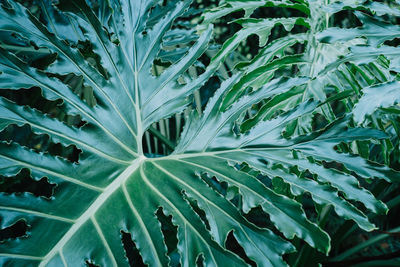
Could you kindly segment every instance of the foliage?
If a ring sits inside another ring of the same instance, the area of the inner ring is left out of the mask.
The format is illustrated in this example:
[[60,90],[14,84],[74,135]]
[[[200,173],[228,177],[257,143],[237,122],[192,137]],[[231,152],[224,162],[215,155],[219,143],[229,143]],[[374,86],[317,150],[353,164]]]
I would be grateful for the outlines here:
[[[387,213],[388,208],[369,191],[367,183],[374,179],[388,183],[399,182],[400,173],[382,164],[391,165],[390,154],[398,150],[397,122],[392,114],[398,114],[397,47],[386,44],[398,35],[399,27],[381,19],[381,15],[397,16],[397,10],[382,3],[306,1],[261,1],[229,0],[201,14],[189,1],[113,1],[62,0],[57,3],[34,1],[42,12],[13,1],[1,1],[0,18],[0,131],[25,132],[48,142],[38,147],[11,134],[0,142],[1,195],[0,223],[3,233],[0,255],[0,263],[6,266],[35,265],[78,266],[82,265],[119,266],[146,264],[153,266],[226,266],[233,265],[284,266],[301,264],[301,255],[295,260],[284,255],[310,247],[327,256],[331,249],[331,237],[323,228],[330,206],[339,219],[352,221],[362,230],[371,231],[377,228],[368,216]],[[221,45],[211,43],[214,25],[232,13],[243,10],[244,17],[234,20],[241,28]],[[176,144],[152,126],[182,112],[186,113],[183,131],[174,133],[179,140]],[[215,77],[219,77],[214,94],[203,109],[189,110],[193,95],[208,88]],[[260,49],[249,58],[234,59],[253,35],[258,36]],[[360,25],[341,25],[346,27],[331,27],[331,19],[347,10]],[[149,131],[173,151],[169,154],[150,153]],[[15,94],[28,94],[34,90],[39,93],[45,107],[16,99]],[[261,16],[263,7],[284,13],[291,9],[291,16],[275,17]],[[311,217],[305,202],[311,200],[312,209],[318,218]],[[225,74],[223,69],[229,61],[234,63]],[[315,121],[319,115],[325,121],[316,126]],[[382,149],[373,156],[371,152],[377,145]],[[240,249],[233,249],[230,243],[236,243]],[[200,14],[202,23],[196,27]],[[300,247],[301,239],[308,245]]]

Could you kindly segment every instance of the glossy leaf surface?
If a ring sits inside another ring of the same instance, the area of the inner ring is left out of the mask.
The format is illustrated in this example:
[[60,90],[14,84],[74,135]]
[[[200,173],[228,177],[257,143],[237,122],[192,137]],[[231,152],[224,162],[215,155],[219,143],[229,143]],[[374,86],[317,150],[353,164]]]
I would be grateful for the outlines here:
[[[40,1],[45,15],[38,18],[18,2],[6,1],[0,8],[0,88],[6,90],[39,88],[44,99],[60,102],[60,107],[69,115],[79,115],[82,125],[72,125],[53,117],[39,109],[21,105],[4,97],[0,97],[0,131],[12,125],[28,125],[34,134],[47,136],[53,142],[65,147],[72,146],[79,150],[79,159],[75,162],[53,154],[36,151],[13,140],[0,142],[0,175],[12,179],[25,168],[35,181],[46,178],[52,189],[50,197],[38,196],[28,191],[20,193],[0,193],[0,225],[2,229],[21,221],[29,228],[23,236],[8,239],[0,246],[0,264],[6,266],[38,265],[43,266],[83,266],[88,262],[102,266],[129,266],[127,251],[122,241],[123,233],[128,233],[144,263],[150,266],[169,266],[171,262],[159,212],[176,226],[178,261],[182,266],[194,266],[201,260],[204,266],[246,266],[246,261],[227,249],[226,240],[231,232],[249,258],[260,266],[287,266],[282,256],[295,250],[291,240],[296,236],[326,255],[330,249],[330,236],[308,217],[296,197],[308,192],[316,204],[331,205],[339,216],[356,222],[359,227],[368,231],[377,228],[368,219],[366,212],[387,213],[386,205],[361,186],[354,173],[363,178],[377,178],[399,182],[400,174],[386,167],[374,164],[360,157],[338,152],[335,146],[341,142],[387,138],[387,134],[373,129],[349,127],[349,116],[332,120],[326,127],[317,131],[290,131],[294,121],[300,123],[318,109],[325,98],[306,93],[319,81],[318,72],[333,62],[330,58],[318,61],[318,71],[302,68],[299,77],[276,77],[274,71],[297,64],[309,65],[308,53],[289,56],[283,54],[287,47],[307,41],[305,34],[291,35],[267,44],[271,29],[279,23],[289,32],[296,25],[314,27],[305,18],[263,19],[246,18],[236,21],[244,28],[225,42],[200,75],[192,80],[184,78],[189,68],[196,64],[208,47],[212,34],[214,19],[243,8],[248,16],[258,6],[290,7],[307,14],[312,14],[307,3],[280,1],[228,1],[220,7],[205,14],[203,24],[198,30],[171,28],[174,22],[189,11],[191,1],[116,1],[99,1],[103,6],[96,8],[84,0],[65,0],[53,5],[48,1]],[[266,45],[254,59],[237,65],[237,72],[222,82],[201,115],[193,111],[188,116],[178,144],[171,155],[149,158],[143,151],[143,136],[153,123],[181,112],[191,103],[191,94],[205,84],[215,73],[223,61],[251,34],[259,35],[261,47]],[[44,49],[54,55],[54,60],[41,69],[8,48],[7,45]],[[61,77],[72,74],[82,78],[84,84],[92,90],[90,103],[76,94]],[[271,229],[258,227],[244,216],[255,208],[261,208],[272,224]],[[252,119],[246,121],[244,114],[249,109],[267,98],[269,106]],[[292,197],[280,193],[260,176],[270,181],[277,178],[289,185]],[[153,62],[161,58],[172,64],[156,75]],[[353,114],[363,117],[374,111],[365,109],[362,97]],[[166,47],[175,45],[177,41],[190,44],[190,48],[167,53]],[[95,62],[85,57],[80,46],[84,42],[88,42]],[[324,167],[324,162],[333,161],[344,165],[344,170]],[[283,111],[278,114],[267,113],[270,107]],[[361,29],[350,33],[357,37],[363,33]],[[244,171],[244,166],[250,167],[255,173]],[[388,107],[394,101],[375,106]],[[371,93],[368,89],[363,98],[368,98]]]

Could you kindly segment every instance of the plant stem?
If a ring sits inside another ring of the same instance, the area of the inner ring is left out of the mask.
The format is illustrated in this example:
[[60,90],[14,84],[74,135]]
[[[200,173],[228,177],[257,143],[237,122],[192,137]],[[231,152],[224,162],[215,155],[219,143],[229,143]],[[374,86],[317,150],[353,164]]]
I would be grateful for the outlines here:
[[[370,246],[390,236],[390,234],[380,234],[376,236],[345,251],[333,258],[330,262],[341,261],[354,254],[364,249],[365,248]],[[389,232],[396,232],[400,231],[400,227],[396,227],[388,231]]]
[[400,204],[400,195],[397,196],[386,203],[389,209],[390,209]]
[[167,138],[156,129],[154,127],[150,126],[149,129],[150,133],[151,133],[156,137],[169,148],[169,149],[174,150],[176,145],[174,145],[176,144]]
[[325,267],[344,266],[348,266],[356,264],[365,262],[369,262],[379,260],[386,260],[400,257],[400,251],[395,252],[391,253],[377,256],[373,256],[361,257],[354,259],[342,261],[328,262],[324,263],[323,266]]
[[318,225],[322,228],[324,228],[326,224],[328,217],[333,206],[328,204],[323,207],[321,211]]

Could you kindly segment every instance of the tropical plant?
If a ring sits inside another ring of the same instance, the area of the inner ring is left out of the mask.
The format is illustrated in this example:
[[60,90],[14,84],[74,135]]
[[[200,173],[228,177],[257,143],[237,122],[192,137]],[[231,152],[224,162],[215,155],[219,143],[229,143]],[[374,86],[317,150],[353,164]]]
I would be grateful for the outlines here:
[[[297,240],[303,240],[310,246],[325,254],[330,252],[330,237],[320,224],[330,205],[339,217],[353,221],[363,230],[370,231],[377,228],[368,218],[369,213],[385,214],[388,207],[359,183],[370,178],[379,178],[391,182],[400,180],[400,174],[386,166],[377,164],[357,155],[354,147],[364,148],[374,142],[387,146],[391,132],[379,127],[362,127],[361,123],[378,108],[394,106],[397,96],[368,107],[368,99],[375,94],[374,88],[382,86],[386,92],[395,94],[396,62],[383,66],[377,63],[379,52],[353,57],[372,43],[378,51],[383,41],[393,39],[392,29],[379,38],[369,30],[381,22],[357,12],[367,27],[351,30],[329,29],[329,15],[344,9],[363,9],[355,3],[329,5],[318,1],[227,1],[219,7],[206,12],[199,27],[182,18],[196,16],[196,10],[190,9],[190,1],[159,1],[155,0],[109,1],[62,0],[54,4],[46,0],[36,2],[41,12],[12,1],[3,1],[0,10],[0,89],[0,130],[24,129],[36,137],[46,138],[50,144],[44,148],[30,145],[13,134],[0,143],[1,193],[0,226],[5,235],[0,246],[0,263],[5,266],[45,265],[54,266],[119,266],[147,264],[153,266],[243,266],[250,264],[261,266],[287,266],[282,255],[295,252]],[[254,34],[259,35],[262,50],[249,61],[239,62],[221,82],[205,108],[191,111],[184,120],[185,124],[176,145],[154,128],[153,124],[182,112],[192,102],[191,95],[217,74],[222,63],[229,58],[247,37]],[[238,10],[245,10],[245,17],[236,21],[243,27],[223,44],[209,61],[203,58],[212,37],[213,21]],[[297,17],[266,19],[248,17],[260,7],[293,8],[304,15]],[[174,151],[168,155],[145,153],[147,129]],[[35,90],[51,108],[24,103],[13,98],[13,94]],[[365,78],[366,67],[376,66],[377,72],[370,73],[370,86],[363,96],[350,93],[348,86],[356,93],[358,84],[346,78]],[[301,33],[280,36],[268,42],[271,31],[278,24],[288,31],[301,27]],[[311,196],[321,219],[310,218],[303,208],[306,196]],[[332,101],[344,101],[347,107],[341,114],[335,113],[331,105]],[[312,118],[322,113],[327,123],[313,130]],[[253,218],[255,212],[263,221],[263,226]],[[293,53],[297,44],[305,53]],[[240,249],[233,249],[228,242],[236,242]],[[377,79],[382,72],[389,81]],[[194,66],[199,75],[189,74]],[[354,110],[352,103],[362,97]],[[340,45],[326,42],[343,41]],[[379,9],[371,4],[370,10]],[[366,42],[357,37],[367,37]],[[355,114],[355,124],[351,112]]]
[[[255,34],[259,35],[260,45],[264,45],[270,37],[273,41],[266,45],[251,62],[251,70],[236,87],[237,96],[248,86],[256,87],[275,76],[274,72],[283,70],[287,66],[295,66],[295,74],[310,77],[309,83],[304,89],[266,101],[261,108],[257,107],[255,116],[248,121],[252,126],[252,119],[256,122],[261,118],[267,119],[280,109],[287,110],[308,98],[313,97],[331,104],[321,105],[315,117],[317,123],[322,120],[323,124],[333,121],[345,111],[353,113],[356,124],[363,124],[386,132],[391,137],[377,143],[369,141],[357,141],[346,147],[341,145],[342,150],[398,168],[398,115],[396,104],[398,100],[397,64],[398,44],[395,38],[399,28],[396,24],[396,18],[399,14],[398,2],[383,3],[364,1],[308,1],[308,8],[306,2],[263,1],[252,2],[240,1],[225,1],[223,5],[204,14],[206,22],[214,22],[233,12],[244,10],[245,19],[233,20],[244,27],[227,41],[237,45],[250,35]],[[288,259],[289,264],[298,266],[313,265],[326,260],[307,247],[298,242],[299,252]],[[332,259],[333,266],[360,262],[380,257],[364,257],[347,261],[343,260],[388,235],[381,234],[369,242],[344,251]],[[338,229],[329,229],[333,234],[334,255],[338,253],[341,245],[358,228],[350,223],[345,223]],[[387,201],[390,207],[398,206],[398,198],[388,195],[397,185],[390,187],[383,181],[377,181],[368,187],[376,194]],[[337,225],[341,222],[330,215],[329,206],[321,211],[319,225],[324,228],[328,217]],[[297,133],[309,132],[312,124],[296,121],[298,125],[293,128]],[[286,37],[280,38],[284,29],[294,32]],[[395,257],[398,253],[392,254],[381,258]],[[296,24],[306,27],[296,29]],[[379,261],[377,267],[386,263]],[[360,100],[353,110],[354,103]],[[277,28],[280,36],[276,37]],[[242,67],[242,62],[237,67]]]

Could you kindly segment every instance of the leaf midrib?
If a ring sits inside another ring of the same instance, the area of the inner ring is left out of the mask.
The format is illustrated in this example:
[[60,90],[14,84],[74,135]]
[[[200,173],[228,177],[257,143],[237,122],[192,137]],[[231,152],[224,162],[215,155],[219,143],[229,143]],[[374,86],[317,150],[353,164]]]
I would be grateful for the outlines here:
[[[110,98],[104,91],[98,83],[93,80],[91,76],[87,74],[85,70],[84,70],[66,53],[64,51],[58,44],[54,42],[47,38],[43,38],[42,36],[36,34],[32,34],[34,35],[39,39],[49,43],[57,50],[69,60],[89,81],[100,91],[110,104],[132,134],[134,134],[134,132],[124,117],[114,103]],[[29,30],[24,26],[19,23],[13,19],[12,20],[22,28],[29,32]],[[28,10],[28,15],[32,16],[33,20],[37,20],[36,19],[32,14],[30,14]],[[35,24],[36,21],[30,21],[34,24]],[[40,28],[39,28],[35,25],[38,29],[40,32]],[[41,23],[38,20],[37,23]],[[129,153],[132,150],[128,150]]]
[[[82,14],[84,14],[87,19],[88,22],[91,26],[95,33],[98,40],[101,45],[102,49],[104,50],[116,73],[123,87],[125,92],[129,98],[133,106],[135,106],[136,103],[135,102],[132,98],[131,94],[130,94],[125,82],[121,77],[119,70],[117,68],[115,63],[101,37],[95,28],[91,20],[90,19],[82,9],[78,6],[77,6],[75,2],[73,2],[76,7],[80,10],[81,10]],[[137,133],[131,132],[134,136],[136,138],[138,138]]]
[[112,156],[99,150],[93,146],[80,141],[78,139],[70,137],[66,135],[50,129],[39,125],[27,120],[27,119],[24,120],[12,119],[5,117],[1,117],[0,115],[0,119],[22,123],[22,124],[27,123],[33,128],[35,128],[44,132],[47,132],[51,134],[70,141],[73,143],[71,144],[76,144],[86,148],[87,149],[97,155],[101,155],[104,158],[119,164],[129,164],[129,162],[124,160],[119,159]]
[[52,175],[66,181],[76,184],[94,191],[101,192],[103,191],[103,189],[99,187],[88,184],[81,181],[76,178],[67,176],[63,174],[53,171],[40,167],[31,164],[23,161],[19,159],[16,159],[0,154],[0,157],[4,158],[7,160],[9,160],[17,163],[28,168],[37,170],[47,174]]
[[[173,203],[166,198],[159,190],[152,185],[150,181],[149,182],[141,167],[141,173],[144,180],[149,187],[157,194],[167,203],[169,204],[172,209],[174,209],[177,214],[179,214],[182,219],[185,223],[185,226],[188,225],[197,233],[199,237],[207,246],[206,246],[211,256],[213,261],[216,265],[217,267],[217,263],[208,243],[204,238],[198,231],[186,218]],[[153,163],[154,165],[162,171],[165,172],[157,166]],[[169,175],[168,173],[165,174]]]
[[47,254],[43,259],[39,266],[45,266],[57,253],[57,252],[61,251],[64,246],[73,236],[80,228],[83,224],[92,218],[100,207],[104,204],[115,191],[120,188],[133,173],[138,169],[145,157],[141,156],[133,161],[131,165],[110,184],[104,191],[90,206],[75,222],[71,227],[51,250]]
[[[213,202],[203,196],[200,192],[189,185],[185,182],[166,170],[162,167],[154,162],[152,162],[154,166],[155,166],[160,170],[180,183],[191,189],[197,195],[204,200],[206,204],[210,203],[212,205],[227,217],[234,221],[237,221],[232,216],[217,205]],[[239,228],[243,231],[243,233],[245,236],[253,245],[260,253],[266,256],[266,260],[268,260],[268,258],[266,254],[254,243],[254,240],[249,237],[248,234],[242,226],[241,224],[238,224]]]
[[90,118],[92,122],[93,122],[101,128],[108,136],[125,150],[129,153],[135,156],[138,154],[132,150],[124,144],[114,135],[97,120],[91,115],[87,112],[85,111],[76,104],[72,102],[69,98],[64,96],[49,86],[43,83],[39,80],[28,74],[27,73],[20,70],[4,64],[0,63],[0,64],[5,66],[25,76],[26,76],[34,81],[35,81],[40,85],[49,90],[60,97],[62,99],[70,104],[78,110],[83,114]]

